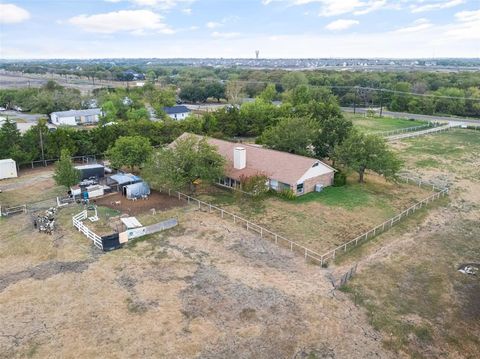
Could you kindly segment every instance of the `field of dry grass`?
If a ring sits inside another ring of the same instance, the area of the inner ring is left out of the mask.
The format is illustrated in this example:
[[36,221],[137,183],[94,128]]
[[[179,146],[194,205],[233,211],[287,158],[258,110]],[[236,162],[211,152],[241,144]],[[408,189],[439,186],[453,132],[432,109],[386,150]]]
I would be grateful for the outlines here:
[[472,131],[456,130],[447,133],[407,140],[395,145],[410,172],[438,183],[451,185],[450,198],[439,202],[427,211],[423,209],[419,216],[412,217],[385,234],[378,237],[340,260],[340,271],[359,261],[359,273],[345,289],[354,301],[366,308],[371,325],[385,334],[384,346],[400,354],[422,358],[474,358],[480,356],[480,282],[478,276],[469,276],[456,271],[461,263],[480,262],[480,135]]
[[178,208],[156,215],[146,214],[138,218],[144,223],[174,216],[179,219],[180,227],[130,243],[122,250],[101,254],[79,233],[72,229],[70,215],[79,209],[72,207],[59,210],[59,230],[51,236],[34,233],[28,215],[19,215],[0,220],[0,318],[0,358],[44,357],[85,358],[112,357],[241,358],[256,357],[269,358],[378,357],[387,358],[392,356],[379,345],[381,336],[366,323],[366,315],[341,293],[332,296],[330,283],[326,276],[329,271],[305,263],[302,259],[209,214],[196,211],[189,207]]

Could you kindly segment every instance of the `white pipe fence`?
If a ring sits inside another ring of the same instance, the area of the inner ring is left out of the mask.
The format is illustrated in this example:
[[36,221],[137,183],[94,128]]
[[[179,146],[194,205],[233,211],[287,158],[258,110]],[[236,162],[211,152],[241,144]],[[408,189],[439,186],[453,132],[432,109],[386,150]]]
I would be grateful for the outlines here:
[[448,188],[441,189],[432,184],[421,180],[417,181],[407,177],[402,177],[407,183],[414,182],[419,186],[426,186],[434,191],[438,191],[408,208],[402,212],[370,230],[351,240],[323,254],[321,254],[293,241],[286,238],[272,231],[250,221],[242,217],[211,204],[187,195],[178,191],[164,190],[170,196],[175,196],[180,200],[185,200],[190,204],[195,204],[199,210],[204,210],[213,213],[219,214],[222,219],[231,219],[236,224],[240,224],[245,227],[248,231],[254,231],[262,238],[270,239],[274,242],[288,248],[293,252],[294,250],[306,258],[318,264],[323,265],[331,259],[335,259],[339,252],[346,252],[348,248],[353,247],[366,240],[374,237],[390,228],[404,218],[412,214],[435,200],[448,194],[449,190]]
[[388,141],[394,141],[407,138],[422,136],[440,132],[445,131],[451,130],[453,128],[459,127],[462,125],[459,123],[449,123],[449,124],[442,126],[432,128],[425,130],[418,131],[406,133],[395,135],[389,136],[385,138]]
[[96,234],[92,231],[86,226],[84,225],[82,221],[86,219],[88,217],[87,210],[83,210],[83,211],[79,213],[72,217],[73,226],[79,230],[81,232],[89,239],[93,242],[96,247],[102,250],[103,250],[103,246],[101,237]]
[[403,133],[417,131],[423,129],[434,127],[436,126],[436,125],[432,123],[428,123],[428,124],[410,127],[386,131],[375,133],[376,134],[383,137],[386,137],[398,134],[402,134]]
[[304,258],[312,261],[318,264],[321,264],[321,255],[317,252],[305,247],[278,234],[270,230],[233,213],[211,204],[197,199],[180,192],[171,190],[163,190],[163,192],[167,193],[171,196],[175,196],[180,200],[186,200],[187,203],[197,205],[199,210],[201,210],[217,214],[223,219],[229,219],[233,220],[233,223],[244,226],[248,231],[252,231],[260,235],[261,238],[269,239],[279,245],[289,248],[291,252],[295,251],[301,254]]
[[428,197],[408,208],[402,212],[370,230],[347,242],[325,253],[321,257],[321,264],[331,259],[334,259],[340,253],[346,252],[348,248],[356,246],[360,243],[372,238],[379,234],[384,232],[403,219],[407,217],[435,200],[447,195],[449,190],[446,188],[442,190],[434,193]]

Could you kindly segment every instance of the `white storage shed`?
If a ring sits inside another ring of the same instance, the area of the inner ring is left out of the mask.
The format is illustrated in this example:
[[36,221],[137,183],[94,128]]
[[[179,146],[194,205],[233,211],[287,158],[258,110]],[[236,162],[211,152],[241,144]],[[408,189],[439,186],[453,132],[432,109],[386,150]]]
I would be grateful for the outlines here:
[[16,162],[12,159],[3,159],[1,160],[0,161],[0,179],[13,178],[14,178],[18,177],[17,172]]

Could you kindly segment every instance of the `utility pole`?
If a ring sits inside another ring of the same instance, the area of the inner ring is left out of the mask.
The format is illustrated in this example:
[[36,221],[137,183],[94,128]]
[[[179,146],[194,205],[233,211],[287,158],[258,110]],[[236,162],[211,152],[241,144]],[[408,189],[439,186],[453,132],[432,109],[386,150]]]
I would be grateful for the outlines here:
[[380,104],[380,117],[382,117],[383,109],[383,91],[381,91]]
[[46,167],[46,164],[44,156],[44,151],[43,140],[42,131],[41,127],[39,127],[39,131],[40,141],[41,148],[42,160],[44,164],[44,167]]
[[353,113],[356,114],[356,107],[357,93],[358,89],[357,91],[357,87],[355,87],[354,101],[353,108]]

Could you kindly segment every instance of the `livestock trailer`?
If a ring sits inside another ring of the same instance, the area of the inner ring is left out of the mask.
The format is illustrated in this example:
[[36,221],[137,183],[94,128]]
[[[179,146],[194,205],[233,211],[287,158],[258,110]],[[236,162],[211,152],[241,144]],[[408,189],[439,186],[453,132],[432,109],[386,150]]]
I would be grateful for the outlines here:
[[0,161],[0,179],[13,178],[14,178],[18,177],[17,172],[16,162],[12,159],[3,159],[1,160]]
[[103,165],[99,164],[87,164],[89,165],[85,165],[75,166],[76,169],[80,171],[81,175],[80,179],[82,180],[87,179],[91,177],[95,177],[96,179],[103,178],[105,174],[105,169]]

